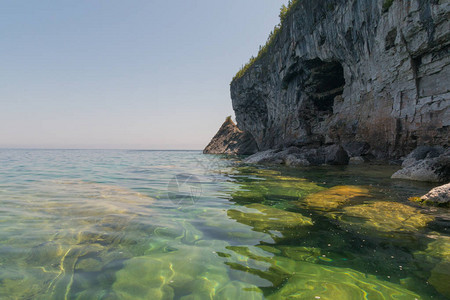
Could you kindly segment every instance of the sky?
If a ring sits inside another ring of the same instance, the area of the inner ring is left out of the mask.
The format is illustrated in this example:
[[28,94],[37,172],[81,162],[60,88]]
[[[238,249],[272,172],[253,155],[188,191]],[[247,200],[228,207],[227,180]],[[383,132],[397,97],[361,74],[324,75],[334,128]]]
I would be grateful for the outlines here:
[[232,77],[265,42],[269,33],[278,22],[279,9],[285,0],[194,0],[174,1],[152,0],[97,0],[49,1],[1,0],[0,8],[0,148],[127,149],[203,149],[214,135],[227,116],[233,114],[229,86]]

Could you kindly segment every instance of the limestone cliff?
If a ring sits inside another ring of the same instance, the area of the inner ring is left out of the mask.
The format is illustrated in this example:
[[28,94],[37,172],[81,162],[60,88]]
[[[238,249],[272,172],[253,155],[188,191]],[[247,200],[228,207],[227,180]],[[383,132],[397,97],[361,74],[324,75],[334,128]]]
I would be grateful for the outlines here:
[[448,147],[450,118],[450,0],[394,0],[391,6],[388,0],[299,0],[294,9],[287,15],[280,30],[264,55],[260,57],[239,77],[231,82],[231,97],[239,128],[253,136],[260,150],[292,146],[321,146],[331,144],[347,145],[357,143],[368,145],[369,153],[379,158],[398,157],[407,154],[417,146],[424,144]]
[[227,118],[217,133],[210,142],[204,150],[203,153],[208,154],[221,154],[242,155],[246,155],[255,153],[258,149],[256,143],[252,137],[252,136],[240,130],[236,125],[231,119],[231,117],[227,117]]

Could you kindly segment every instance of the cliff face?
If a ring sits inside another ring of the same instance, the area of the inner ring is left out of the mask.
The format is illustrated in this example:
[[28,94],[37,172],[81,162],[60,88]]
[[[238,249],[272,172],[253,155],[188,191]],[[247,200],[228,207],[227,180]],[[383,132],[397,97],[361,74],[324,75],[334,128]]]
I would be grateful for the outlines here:
[[205,154],[220,154],[241,155],[245,155],[252,154],[258,151],[258,149],[255,141],[250,134],[241,131],[231,119],[229,116],[222,125],[217,133],[206,147],[203,152]]
[[383,8],[384,0],[302,0],[288,16],[275,40],[266,53],[253,64],[242,76],[231,83],[231,97],[239,128],[253,136],[260,150],[291,146],[338,144],[344,145],[359,142],[368,143],[371,153],[378,157],[394,157],[406,154],[421,144],[448,146],[449,140],[450,114],[450,0],[394,0],[391,6]]

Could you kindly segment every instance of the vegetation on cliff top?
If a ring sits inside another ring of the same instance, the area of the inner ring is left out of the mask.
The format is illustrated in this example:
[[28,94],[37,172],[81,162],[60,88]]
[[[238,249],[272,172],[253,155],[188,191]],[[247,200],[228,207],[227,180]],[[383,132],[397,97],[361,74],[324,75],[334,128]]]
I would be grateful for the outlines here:
[[252,56],[248,62],[244,65],[241,68],[233,78],[233,81],[237,79],[242,77],[245,73],[255,62],[257,60],[264,56],[268,51],[269,47],[273,44],[284,25],[285,21],[290,13],[293,9],[301,0],[289,0],[288,4],[286,5],[283,4],[280,10],[280,14],[279,15],[280,19],[280,23],[276,25],[269,35],[266,44],[262,46],[260,46],[258,54],[256,57]]

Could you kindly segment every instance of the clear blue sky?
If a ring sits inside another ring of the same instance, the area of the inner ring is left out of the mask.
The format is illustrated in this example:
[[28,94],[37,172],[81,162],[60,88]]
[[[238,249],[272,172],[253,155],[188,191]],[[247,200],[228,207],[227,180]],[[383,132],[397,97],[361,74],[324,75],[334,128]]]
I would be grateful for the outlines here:
[[286,0],[237,0],[217,1],[211,0],[185,1],[142,0],[136,1],[100,0],[48,1],[2,0],[0,6],[0,147],[51,148],[178,149],[203,149],[227,116],[233,113],[229,92],[229,84],[233,76],[266,39],[273,26],[278,23],[279,8]]

